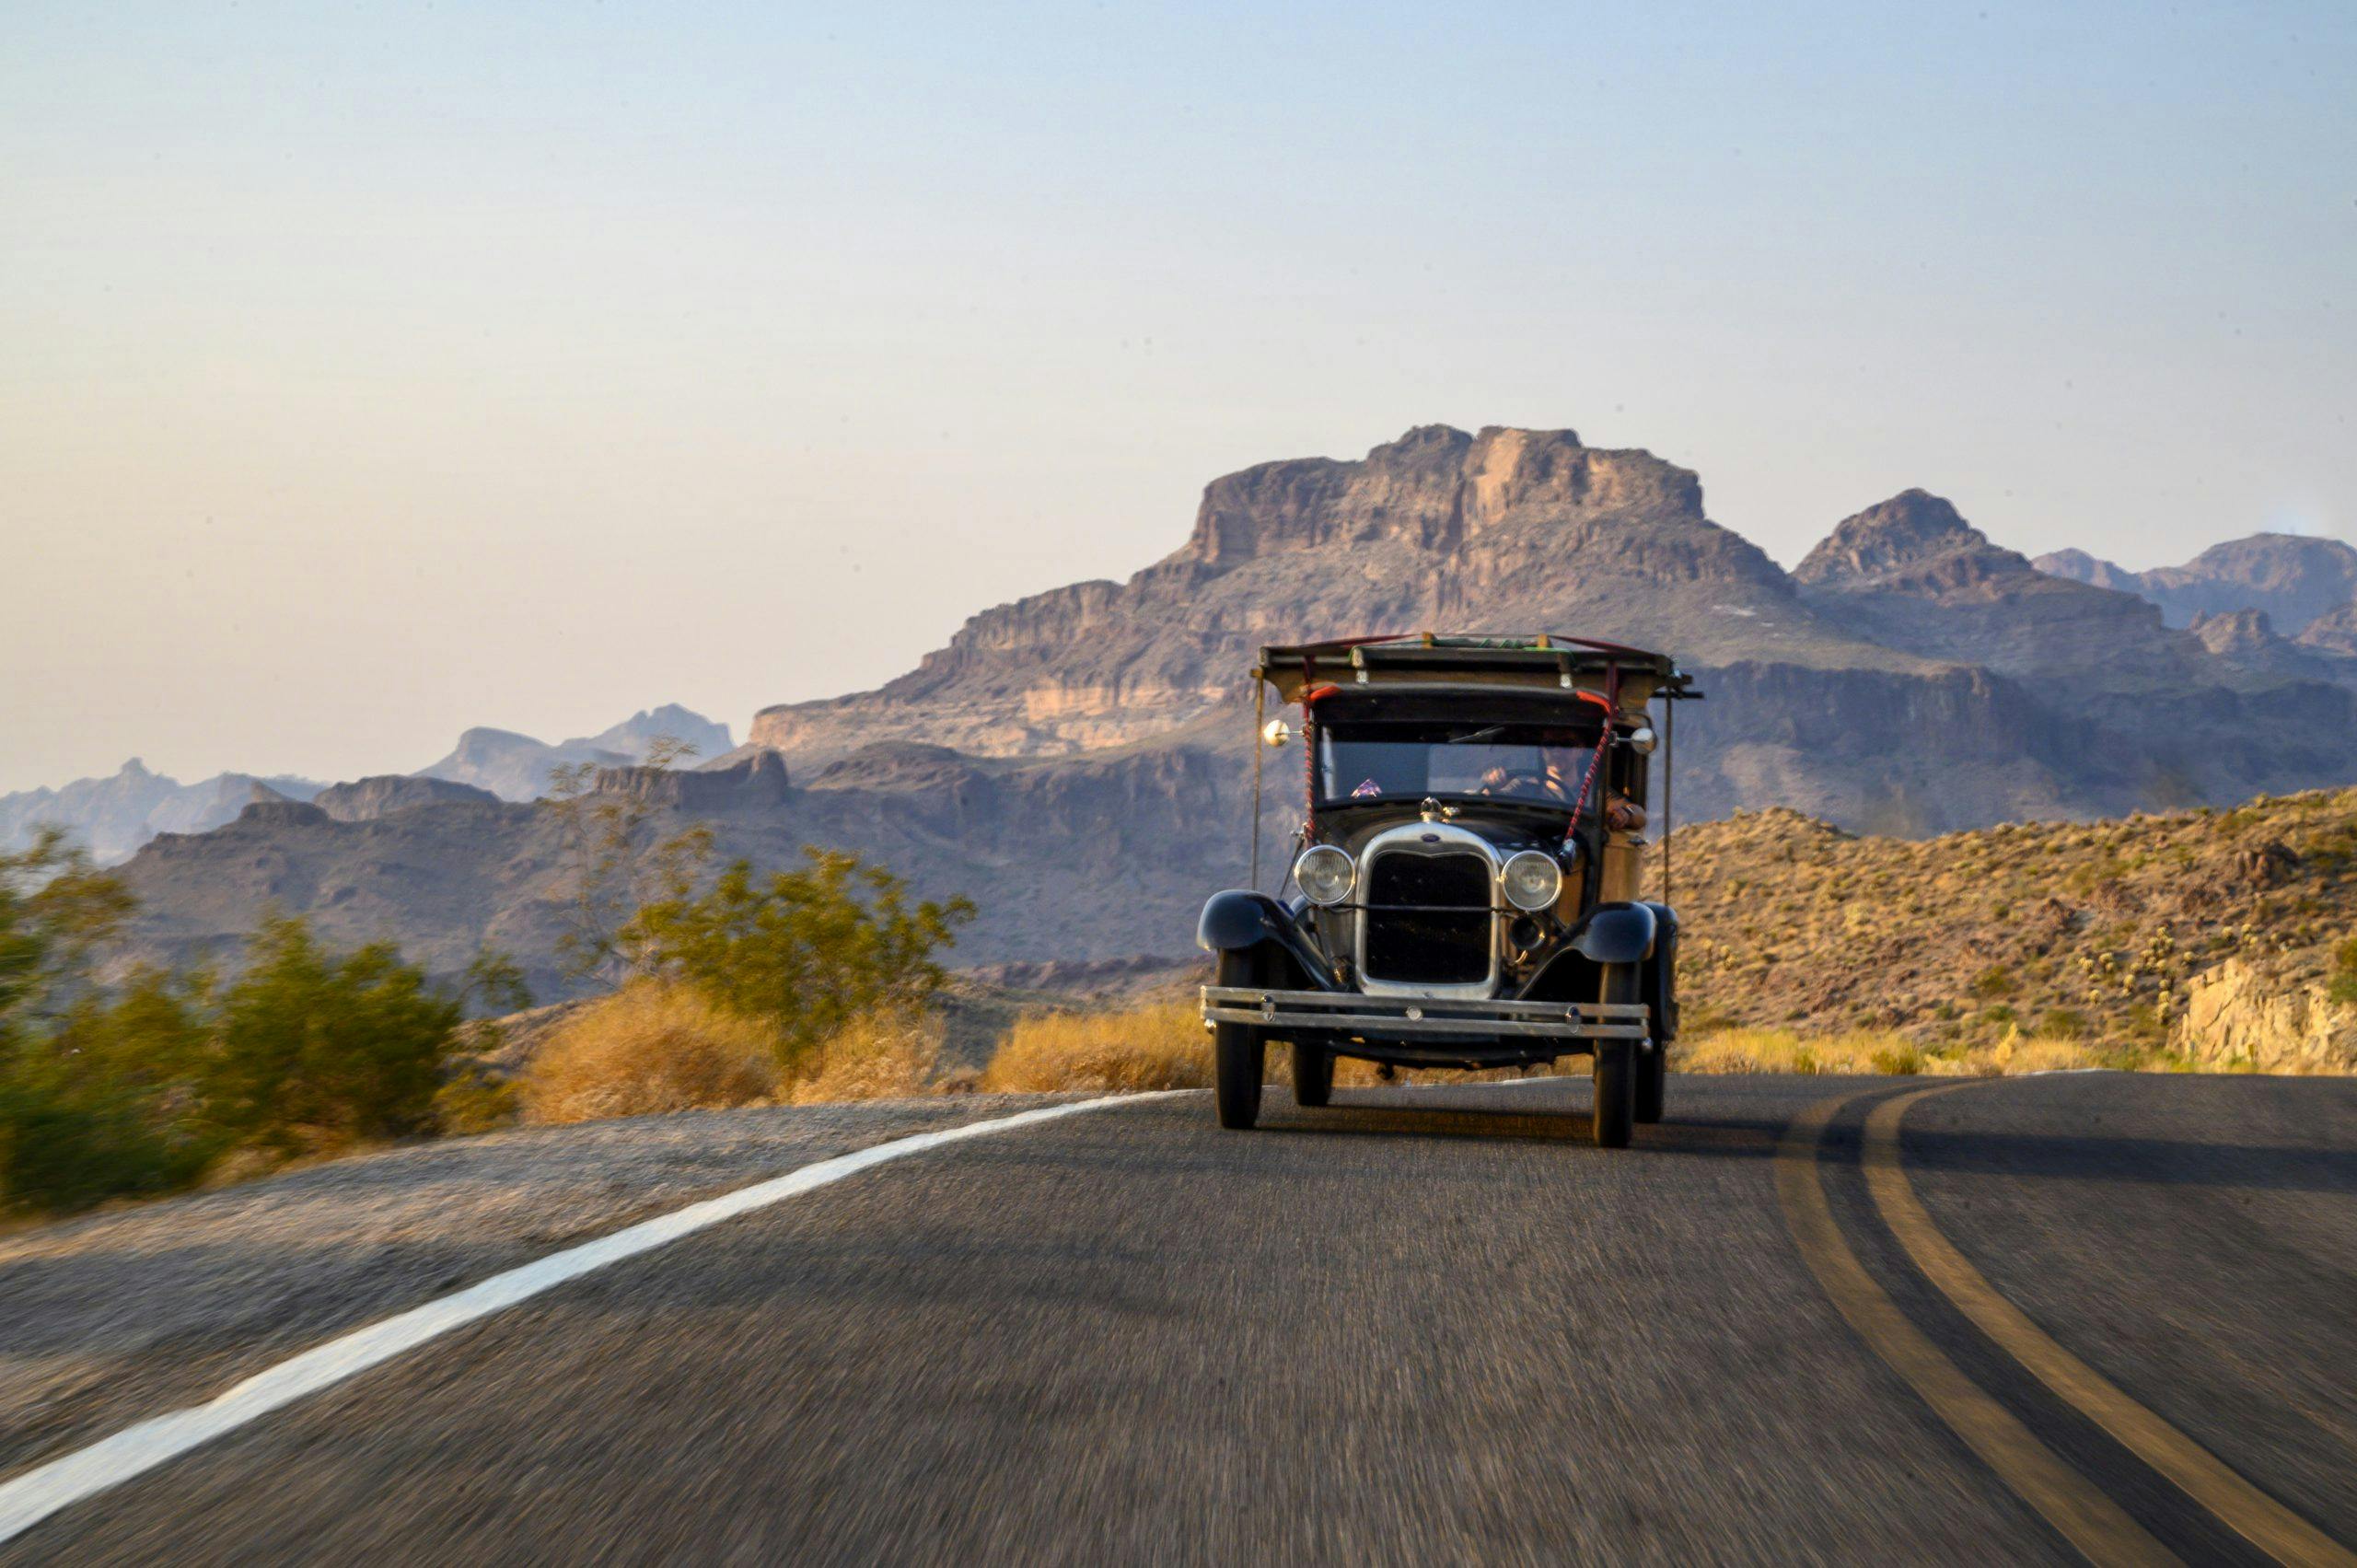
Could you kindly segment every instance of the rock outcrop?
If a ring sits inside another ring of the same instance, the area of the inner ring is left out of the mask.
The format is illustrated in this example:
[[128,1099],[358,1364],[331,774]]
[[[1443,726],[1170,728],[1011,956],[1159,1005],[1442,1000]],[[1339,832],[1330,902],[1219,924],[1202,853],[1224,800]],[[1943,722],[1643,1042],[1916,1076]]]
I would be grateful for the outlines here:
[[2301,632],[2297,641],[2301,645],[2357,657],[2357,599],[2323,614],[2307,624]]
[[691,772],[649,765],[600,770],[595,779],[595,789],[598,794],[626,796],[642,802],[688,813],[732,812],[780,805],[787,796],[789,785],[784,760],[775,751],[756,750],[723,767]]
[[313,797],[313,804],[331,819],[341,821],[371,820],[395,812],[447,804],[496,805],[500,797],[490,791],[443,778],[412,775],[381,775],[331,786]]
[[2197,1063],[2212,1068],[2244,1068],[2265,1072],[2357,1072],[2357,1005],[2331,1001],[2326,986],[2313,982],[2287,987],[2270,980],[2247,960],[2232,958],[2190,981],[2184,1008],[2171,1030],[2170,1045]]
[[2265,610],[2243,610],[2214,614],[2197,614],[2188,629],[2212,657],[2228,666],[2255,674],[2296,679],[2334,681],[2357,688],[2357,651],[2345,652],[2330,647],[2327,637],[2294,642],[2277,635]]

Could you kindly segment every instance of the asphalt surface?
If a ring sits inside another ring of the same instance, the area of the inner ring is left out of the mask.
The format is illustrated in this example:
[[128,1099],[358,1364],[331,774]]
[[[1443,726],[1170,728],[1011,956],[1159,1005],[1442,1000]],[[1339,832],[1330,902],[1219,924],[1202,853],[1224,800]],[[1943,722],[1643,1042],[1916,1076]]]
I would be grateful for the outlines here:
[[[1315,1113],[1271,1089],[1261,1132],[1219,1132],[1205,1095],[1129,1104],[911,1156],[611,1266],[435,1341],[70,1507],[0,1548],[3,1562],[563,1561],[2078,1562],[2072,1537],[1974,1446],[1829,1293],[1828,1261],[1792,1214],[1795,1117],[1841,1098],[1800,1176],[1824,1197],[1837,1247],[1934,1355],[2005,1412],[2008,1441],[2045,1454],[2156,1554],[2194,1562],[2270,1560],[2207,1499],[2164,1475],[1957,1308],[1876,1206],[1857,1157],[1870,1109],[1930,1080],[1673,1078],[1669,1120],[1617,1153],[1586,1143],[1585,1083],[1344,1092]],[[2357,1539],[2357,1082],[2092,1074],[1970,1084],[1908,1108],[1899,1162],[1931,1222],[2003,1297],[2131,1401],[2322,1539]],[[346,1326],[310,1320],[299,1294],[267,1313],[276,1355]],[[168,1298],[169,1272],[144,1278],[134,1253],[94,1277],[93,1290]],[[52,1337],[72,1340],[70,1289],[40,1296]],[[1,1482],[73,1439],[59,1434],[4,1469]],[[30,1261],[0,1252],[2,1302]]]

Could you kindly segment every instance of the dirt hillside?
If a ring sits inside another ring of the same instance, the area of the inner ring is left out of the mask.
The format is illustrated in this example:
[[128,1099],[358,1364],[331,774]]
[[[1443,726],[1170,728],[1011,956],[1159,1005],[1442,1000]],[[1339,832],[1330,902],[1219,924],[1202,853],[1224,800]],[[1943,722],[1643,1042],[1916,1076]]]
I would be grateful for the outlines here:
[[2009,824],[1917,842],[1854,835],[1785,808],[1753,811],[1678,831],[1671,846],[1675,897],[1688,931],[1683,966],[1689,1031],[1735,1025],[1824,1031],[1891,1028],[1930,1048],[2020,1030],[2270,1067],[2327,1066],[2357,1046],[2357,788],[2260,798],[2244,806],[2084,823]]

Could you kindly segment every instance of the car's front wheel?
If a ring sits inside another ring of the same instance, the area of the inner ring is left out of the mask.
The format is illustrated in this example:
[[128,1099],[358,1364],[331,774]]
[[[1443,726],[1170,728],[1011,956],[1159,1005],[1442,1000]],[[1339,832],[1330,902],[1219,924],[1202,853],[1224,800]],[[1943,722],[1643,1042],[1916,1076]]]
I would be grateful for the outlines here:
[[[1621,1149],[1630,1144],[1636,1109],[1638,1053],[1634,1040],[1597,1040],[1593,1058],[1594,1110],[1592,1133],[1596,1146]],[[1640,973],[1637,965],[1608,965],[1603,971],[1599,1001],[1608,1005],[1634,1003],[1641,1000]]]
[[[1215,1107],[1220,1126],[1228,1129],[1250,1129],[1257,1123],[1265,1064],[1265,1043],[1257,1027],[1218,1021],[1213,1025]],[[1218,958],[1216,980],[1222,987],[1249,987],[1260,983],[1252,953],[1246,951],[1223,951]]]

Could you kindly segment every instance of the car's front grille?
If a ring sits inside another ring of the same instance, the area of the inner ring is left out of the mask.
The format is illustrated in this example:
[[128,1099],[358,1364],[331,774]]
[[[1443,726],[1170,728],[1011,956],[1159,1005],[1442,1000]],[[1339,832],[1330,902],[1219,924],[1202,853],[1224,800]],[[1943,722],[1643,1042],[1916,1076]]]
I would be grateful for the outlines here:
[[1367,867],[1363,896],[1364,930],[1364,972],[1369,979],[1409,984],[1462,984],[1481,982],[1490,977],[1492,944],[1492,867],[1486,856],[1469,854],[1376,853]]

